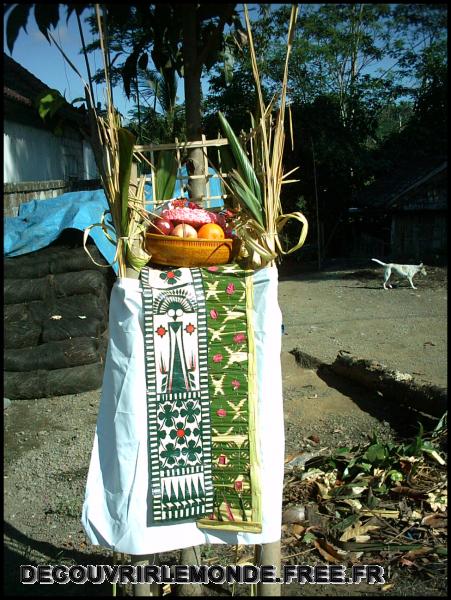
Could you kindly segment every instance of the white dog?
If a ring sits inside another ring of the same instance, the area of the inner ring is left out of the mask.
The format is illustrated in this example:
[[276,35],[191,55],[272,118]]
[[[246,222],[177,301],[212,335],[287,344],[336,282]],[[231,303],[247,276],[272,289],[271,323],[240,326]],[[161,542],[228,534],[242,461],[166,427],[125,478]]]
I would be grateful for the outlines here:
[[413,289],[417,289],[413,284],[412,280],[415,275],[420,271],[425,277],[427,274],[422,262],[418,265],[403,265],[392,263],[385,263],[377,259],[373,258],[371,260],[380,264],[384,267],[384,277],[385,277],[383,285],[384,289],[389,289],[386,287],[393,288],[388,282],[392,272],[393,271],[399,275],[407,278],[410,284]]

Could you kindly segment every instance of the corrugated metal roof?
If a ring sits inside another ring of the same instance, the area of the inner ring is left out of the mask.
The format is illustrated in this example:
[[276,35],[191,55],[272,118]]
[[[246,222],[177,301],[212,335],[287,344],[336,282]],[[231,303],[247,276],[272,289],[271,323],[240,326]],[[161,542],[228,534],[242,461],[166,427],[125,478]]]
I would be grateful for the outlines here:
[[397,170],[379,179],[362,191],[354,198],[353,205],[360,209],[389,209],[406,194],[439,173],[447,169],[447,160],[441,156],[402,166]]

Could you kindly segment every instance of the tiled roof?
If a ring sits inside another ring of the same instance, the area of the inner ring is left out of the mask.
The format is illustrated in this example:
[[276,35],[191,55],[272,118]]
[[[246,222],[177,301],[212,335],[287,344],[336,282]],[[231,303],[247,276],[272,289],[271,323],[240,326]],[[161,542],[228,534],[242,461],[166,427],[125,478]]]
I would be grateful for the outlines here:
[[4,85],[4,94],[18,101],[28,104],[27,100],[32,103],[37,96],[44,91],[49,90],[50,88],[4,52],[4,73],[3,77]]
[[[44,83],[4,52],[4,73],[3,77],[4,87],[4,98],[20,105],[30,107],[35,113],[35,100],[41,93],[52,89]],[[69,105],[62,109],[64,112],[64,117],[80,123],[80,119],[84,120],[86,112],[84,109],[77,109]]]

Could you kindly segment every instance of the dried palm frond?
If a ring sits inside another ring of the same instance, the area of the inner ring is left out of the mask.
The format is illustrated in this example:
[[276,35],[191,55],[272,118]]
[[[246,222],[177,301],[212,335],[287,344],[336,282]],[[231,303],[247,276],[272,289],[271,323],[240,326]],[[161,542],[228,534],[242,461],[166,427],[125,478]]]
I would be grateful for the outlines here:
[[[248,251],[253,252],[252,261],[255,267],[273,262],[277,255],[292,253],[303,245],[308,231],[308,223],[303,214],[297,211],[284,216],[280,199],[282,185],[294,181],[286,179],[294,170],[284,174],[282,160],[285,141],[284,121],[285,117],[288,74],[288,66],[298,9],[295,4],[292,8],[288,31],[287,50],[281,92],[274,95],[267,106],[264,102],[247,5],[244,5],[249,48],[258,101],[258,111],[255,117],[251,115],[252,130],[242,146],[222,112],[218,115],[221,126],[229,142],[236,166],[229,171],[228,182],[223,179],[225,185],[243,208],[236,222],[237,232],[244,242]],[[289,219],[296,219],[303,225],[297,244],[287,252],[283,248],[278,236]],[[274,117],[273,110],[278,99],[280,105]],[[250,145],[249,157],[246,148],[246,142]],[[290,113],[290,131],[292,135],[291,115]]]
[[[106,214],[102,216],[100,223],[92,224],[85,232],[85,241],[92,227],[100,226],[109,240],[116,245],[116,252],[113,261],[118,263],[118,277],[125,277],[128,266],[138,271],[149,261],[150,256],[144,251],[143,244],[145,227],[144,196],[144,182],[135,189],[136,194],[132,195],[130,183],[133,159],[141,160],[134,153],[135,137],[130,131],[122,127],[119,114],[113,106],[109,68],[108,51],[106,45],[99,4],[95,4],[95,8],[105,75],[106,115],[102,116],[97,113],[91,91],[76,68],[53,37],[50,37],[68,63],[80,77],[84,85],[91,130],[90,140],[93,150],[96,163],[108,203],[112,226],[106,225]],[[110,234],[114,228],[115,240]]]

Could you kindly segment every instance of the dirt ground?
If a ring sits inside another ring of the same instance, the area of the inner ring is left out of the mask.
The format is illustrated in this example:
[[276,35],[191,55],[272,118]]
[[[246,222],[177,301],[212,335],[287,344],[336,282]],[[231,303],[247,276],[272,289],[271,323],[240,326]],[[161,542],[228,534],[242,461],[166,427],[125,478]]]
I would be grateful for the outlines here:
[[283,339],[283,349],[288,351],[298,344],[306,352],[326,362],[332,362],[340,349],[347,350],[357,357],[377,360],[390,368],[416,375],[417,379],[447,386],[447,269],[435,267],[427,268],[427,276],[417,275],[414,279],[415,290],[411,288],[407,280],[399,280],[392,275],[393,290],[382,289],[382,268],[366,268],[356,269],[337,265],[322,272],[306,272],[280,278],[279,299],[284,318],[285,332]]
[[[447,386],[447,269],[428,269],[428,277],[414,280],[418,290],[411,290],[406,282],[401,282],[389,292],[382,289],[381,270],[332,266],[322,272],[305,271],[295,275],[281,275],[279,297],[284,322],[283,349],[282,355],[287,455],[312,449],[310,438],[314,433],[320,446],[332,448],[361,441],[374,431],[386,439],[408,434],[417,426],[407,418],[404,408],[391,404],[353,384],[332,376],[322,377],[313,369],[300,368],[289,351],[296,347],[320,361],[331,363],[341,348],[363,358],[373,358],[394,369],[413,374],[422,380]],[[100,396],[100,391],[83,394],[27,401],[14,401],[4,412],[4,515],[5,521],[4,590],[6,595],[61,596],[60,586],[23,586],[18,581],[20,564],[112,564],[111,552],[89,544],[79,522]],[[390,572],[391,588],[386,590],[378,586],[303,586],[293,584],[282,589],[283,595],[359,595],[446,596],[446,575],[430,579],[404,568],[403,572]],[[112,596],[111,586],[105,585],[64,586],[64,596]],[[225,559],[216,547],[202,547],[203,560]],[[230,595],[230,589],[208,591],[208,595]],[[300,563],[311,563],[308,553],[299,559]],[[249,589],[240,589],[239,595],[249,595]]]

